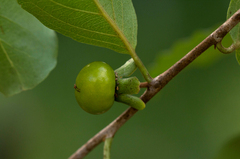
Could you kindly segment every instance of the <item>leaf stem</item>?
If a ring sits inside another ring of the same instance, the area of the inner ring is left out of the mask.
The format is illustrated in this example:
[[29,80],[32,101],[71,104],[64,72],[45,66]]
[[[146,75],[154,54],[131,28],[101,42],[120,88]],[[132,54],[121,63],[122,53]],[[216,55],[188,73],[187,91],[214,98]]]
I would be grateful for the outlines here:
[[133,59],[135,63],[141,72],[146,81],[150,83],[152,80],[152,79],[146,68],[143,64],[139,57],[137,55],[134,49],[131,45],[126,37],[116,24],[109,16],[104,9],[100,4],[101,3],[97,0],[94,0],[95,3],[102,14],[108,22],[113,28],[116,32],[126,47],[126,50],[128,50],[128,52]]
[[149,83],[152,81],[152,77],[150,75],[148,71],[140,59],[137,55],[135,51],[133,50],[131,50],[130,54],[133,59],[135,63],[138,67],[146,81]]
[[111,136],[110,138],[106,138],[105,142],[104,143],[103,158],[104,159],[110,159],[110,154],[111,146],[113,138]]

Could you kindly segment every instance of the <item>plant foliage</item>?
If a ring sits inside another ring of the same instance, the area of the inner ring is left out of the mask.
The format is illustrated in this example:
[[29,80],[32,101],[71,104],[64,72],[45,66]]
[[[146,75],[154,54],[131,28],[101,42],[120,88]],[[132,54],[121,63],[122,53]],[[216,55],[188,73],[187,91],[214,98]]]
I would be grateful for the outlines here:
[[129,42],[134,50],[137,43],[137,20],[134,8],[131,0],[73,0],[69,1],[63,0],[18,0],[19,4],[26,10],[32,14],[37,18],[45,25],[50,28],[62,34],[70,37],[77,41],[84,43],[95,45],[108,48],[121,53],[129,53],[127,46]]
[[57,51],[57,40],[55,32],[47,28],[43,25],[34,17],[22,9],[19,5],[16,0],[0,0],[1,11],[0,14],[0,90],[4,95],[9,96],[13,95],[22,91],[30,89],[34,87],[46,78],[51,70],[55,67],[56,63]]
[[[240,0],[231,0],[229,6],[227,13],[227,19],[231,17],[236,11],[240,9]],[[234,42],[235,43],[239,43],[240,41],[240,24],[237,24],[230,32],[230,34]],[[236,57],[239,64],[240,62],[240,49],[237,49],[236,52]]]

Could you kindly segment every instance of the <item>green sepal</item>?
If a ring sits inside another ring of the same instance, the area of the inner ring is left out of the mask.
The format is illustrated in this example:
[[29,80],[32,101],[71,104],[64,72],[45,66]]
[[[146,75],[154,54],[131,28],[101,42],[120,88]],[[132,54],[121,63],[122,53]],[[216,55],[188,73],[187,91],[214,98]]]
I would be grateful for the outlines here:
[[115,70],[116,75],[120,78],[128,77],[134,73],[136,71],[137,67],[137,66],[132,58],[130,59],[123,65],[119,68]]
[[140,80],[139,82],[138,78],[134,77],[129,77],[131,78],[118,78],[117,83],[118,90],[115,92],[118,94],[138,94],[140,90],[139,84],[140,86]]
[[120,102],[128,105],[138,110],[143,110],[145,107],[145,103],[139,98],[135,96],[133,96],[129,94],[121,94],[119,95],[114,99],[118,102]]

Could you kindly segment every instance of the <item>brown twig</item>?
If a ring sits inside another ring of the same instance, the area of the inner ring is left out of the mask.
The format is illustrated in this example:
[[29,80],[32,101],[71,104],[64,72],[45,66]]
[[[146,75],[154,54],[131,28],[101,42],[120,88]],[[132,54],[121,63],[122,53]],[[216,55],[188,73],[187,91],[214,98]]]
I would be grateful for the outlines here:
[[149,83],[147,82],[143,82],[139,84],[141,85],[138,87],[142,88],[146,88],[149,87]]
[[[176,63],[166,71],[155,78],[153,80],[150,84],[149,82],[148,88],[141,97],[142,100],[146,103],[155,95],[171,80],[182,70],[195,59],[211,46],[216,44],[220,42],[227,33],[236,25],[237,25],[240,20],[240,10],[239,10],[231,17],[217,29],[192,50]],[[116,119],[106,127],[93,137],[85,144],[74,153],[69,159],[81,159],[87,155],[90,151],[107,138],[109,137],[113,137],[120,127],[134,115],[137,111],[137,110],[133,108],[129,108],[124,112]]]

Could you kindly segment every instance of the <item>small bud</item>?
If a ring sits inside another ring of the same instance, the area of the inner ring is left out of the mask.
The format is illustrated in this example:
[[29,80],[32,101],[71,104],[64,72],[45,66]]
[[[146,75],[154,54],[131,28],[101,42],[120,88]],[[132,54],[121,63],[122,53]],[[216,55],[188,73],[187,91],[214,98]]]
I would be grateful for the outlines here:
[[115,75],[116,73],[119,78],[129,77],[132,73],[136,71],[137,67],[133,59],[132,58],[129,60],[123,65],[119,68],[115,70]]
[[139,90],[140,92],[140,86],[139,88],[140,82],[136,77],[131,77],[129,78],[119,78],[117,82],[118,84],[118,88],[119,86],[117,93],[120,94],[138,94]]

